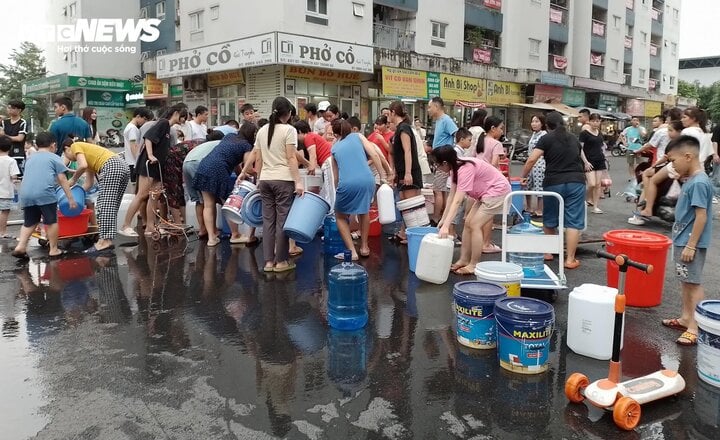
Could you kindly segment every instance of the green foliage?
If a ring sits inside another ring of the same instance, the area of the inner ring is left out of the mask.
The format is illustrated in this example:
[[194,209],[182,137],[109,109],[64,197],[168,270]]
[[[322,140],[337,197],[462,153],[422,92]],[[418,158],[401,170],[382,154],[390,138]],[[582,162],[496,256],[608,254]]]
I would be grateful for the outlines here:
[[[9,99],[22,99],[22,83],[46,76],[45,59],[40,48],[33,43],[27,41],[20,44],[20,47],[13,50],[9,57],[9,64],[0,64],[0,99],[6,103]],[[24,114],[26,120],[34,119],[36,124],[34,128],[47,126],[48,120],[46,99],[36,99],[37,104],[28,105]]]
[[699,98],[699,83],[692,83],[682,80],[678,80],[678,95],[683,97],[690,98],[695,98],[695,99]]
[[683,97],[697,99],[697,106],[706,110],[710,119],[716,122],[720,122],[720,81],[716,82],[709,86],[703,86],[698,82],[691,83],[684,81],[678,81],[678,95]]

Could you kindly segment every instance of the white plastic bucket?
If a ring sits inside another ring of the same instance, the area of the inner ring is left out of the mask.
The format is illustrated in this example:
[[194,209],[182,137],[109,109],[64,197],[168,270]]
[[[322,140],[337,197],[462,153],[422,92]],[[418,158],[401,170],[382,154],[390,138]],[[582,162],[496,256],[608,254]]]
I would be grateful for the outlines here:
[[501,285],[506,288],[508,297],[519,297],[521,293],[521,282],[523,278],[523,270],[521,266],[513,263],[494,261],[485,261],[477,264],[475,268],[475,275],[478,281],[484,281]]
[[248,181],[243,181],[235,187],[232,194],[226,200],[222,208],[222,213],[224,214],[227,221],[237,224],[243,223],[242,214],[241,216],[243,202],[249,193],[256,189],[256,185]]
[[405,224],[407,228],[427,226],[431,223],[425,205],[425,200],[424,196],[420,195],[397,202],[396,206],[401,213]]
[[707,383],[716,387],[720,387],[720,300],[706,300],[701,302],[696,306],[695,313],[695,318],[698,324],[699,329],[697,355],[697,368],[700,379]]

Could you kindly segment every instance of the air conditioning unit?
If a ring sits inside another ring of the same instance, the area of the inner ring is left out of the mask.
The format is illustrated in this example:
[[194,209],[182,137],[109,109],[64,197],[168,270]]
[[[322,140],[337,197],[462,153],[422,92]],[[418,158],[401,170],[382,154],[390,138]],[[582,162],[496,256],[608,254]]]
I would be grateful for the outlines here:
[[207,91],[207,82],[204,76],[191,76],[183,79],[183,87],[184,91]]

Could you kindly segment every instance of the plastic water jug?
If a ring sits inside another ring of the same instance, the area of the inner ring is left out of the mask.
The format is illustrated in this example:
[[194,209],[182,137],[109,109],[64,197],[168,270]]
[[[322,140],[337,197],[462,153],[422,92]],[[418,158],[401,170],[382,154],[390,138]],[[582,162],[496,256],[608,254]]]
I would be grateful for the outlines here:
[[454,250],[454,243],[452,239],[444,238],[440,238],[438,234],[434,233],[429,233],[422,238],[416,264],[415,274],[421,280],[437,284],[442,284],[446,282],[448,278]]
[[613,328],[615,313],[614,307],[617,289],[605,286],[590,284],[583,284],[575,289],[569,294],[568,305],[567,330],[567,344],[570,349],[581,355],[602,360],[607,360],[611,358],[613,337]]
[[392,223],[396,221],[396,210],[394,194],[392,188],[386,184],[380,186],[377,192],[377,202],[379,214],[379,222],[384,225]]
[[347,250],[338,230],[335,216],[329,215],[324,219],[323,231],[324,251],[326,255],[334,256]]
[[367,378],[367,329],[362,329],[351,331],[342,331],[330,329],[328,338],[327,374],[331,381],[346,395],[350,395]]
[[368,281],[368,274],[363,267],[352,262],[352,251],[346,250],[344,254],[344,261],[340,264],[332,267],[328,275],[329,294],[328,299],[328,322],[331,327],[338,330],[354,330],[362,328],[367,324],[368,318],[367,303]]
[[[509,262],[519,265],[523,268],[523,273],[525,277],[536,277],[544,274],[544,255],[541,253],[529,253],[517,252],[508,254]],[[529,213],[523,213],[523,222],[513,226],[510,230],[509,234],[531,234],[542,235],[544,230],[531,224]],[[527,237],[530,241],[533,238]]]

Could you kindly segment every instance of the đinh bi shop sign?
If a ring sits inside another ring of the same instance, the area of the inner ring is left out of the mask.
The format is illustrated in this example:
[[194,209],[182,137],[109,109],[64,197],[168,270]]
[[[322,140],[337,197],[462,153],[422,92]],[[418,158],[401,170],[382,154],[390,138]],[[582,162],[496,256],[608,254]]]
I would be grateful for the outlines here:
[[312,66],[329,69],[373,73],[373,47],[367,46],[282,33],[278,31],[277,36],[278,48],[278,63],[290,65]]

